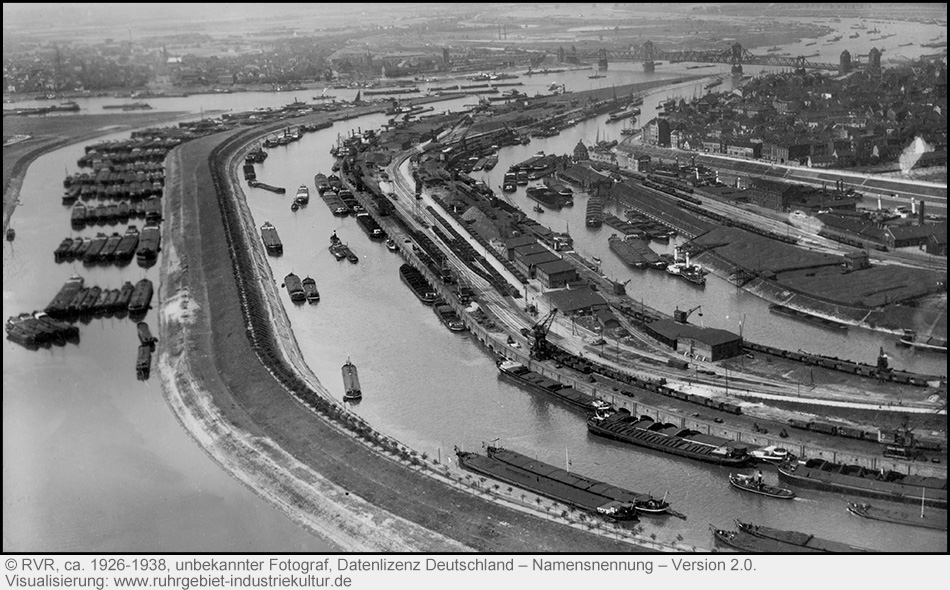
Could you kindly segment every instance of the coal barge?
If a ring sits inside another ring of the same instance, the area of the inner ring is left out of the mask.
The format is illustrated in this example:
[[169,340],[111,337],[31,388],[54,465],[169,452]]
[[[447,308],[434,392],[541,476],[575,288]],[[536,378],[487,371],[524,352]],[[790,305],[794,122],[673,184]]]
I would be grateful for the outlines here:
[[729,440],[666,423],[657,422],[647,416],[642,416],[638,419],[625,412],[619,411],[612,413],[599,413],[587,420],[588,430],[594,434],[663,452],[710,463],[729,466],[743,466],[754,460],[747,452],[745,447],[740,445],[733,446]]
[[136,283],[129,302],[128,308],[129,314],[135,314],[144,315],[149,309],[153,293],[153,287],[152,282],[148,279],[143,279]]
[[483,456],[476,453],[462,451],[455,447],[459,465],[465,469],[518,487],[548,498],[615,520],[638,520],[636,508],[632,503],[617,502],[606,497],[565,483],[557,479],[543,478],[533,472],[515,466],[490,456]]
[[589,478],[585,476],[552,466],[511,450],[490,446],[486,449],[488,457],[502,462],[519,469],[533,473],[539,477],[553,480],[577,489],[590,492],[620,503],[633,505],[638,513],[658,515],[671,513],[670,504],[663,499],[658,499],[648,494],[638,493]]
[[893,471],[879,470],[872,470],[856,465],[838,464],[815,458],[804,461],[789,462],[777,466],[780,480],[794,485],[906,503],[921,504],[947,510],[947,479],[909,475]]
[[519,363],[503,360],[497,364],[499,371],[519,384],[532,390],[552,395],[574,407],[587,412],[611,409],[609,404],[592,396],[581,392],[571,387],[564,386],[533,371]]
[[400,266],[399,273],[404,283],[408,286],[424,305],[432,306],[439,297],[420,271],[410,264],[407,263]]

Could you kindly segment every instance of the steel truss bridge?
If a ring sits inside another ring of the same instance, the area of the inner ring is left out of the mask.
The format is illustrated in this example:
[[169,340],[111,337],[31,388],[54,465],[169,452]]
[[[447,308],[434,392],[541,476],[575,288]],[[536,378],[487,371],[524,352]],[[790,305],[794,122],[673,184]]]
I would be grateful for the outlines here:
[[[609,50],[604,48],[594,51],[564,53],[565,59],[569,61],[576,59],[607,61],[633,61],[648,62],[652,61],[716,63],[735,66],[758,65],[838,71],[840,64],[811,62],[804,56],[793,57],[789,56],[755,55],[745,49],[738,42],[726,50],[684,51],[665,51],[656,47],[650,40],[639,46],[632,47],[628,50]],[[853,59],[850,66],[855,70],[867,66]]]

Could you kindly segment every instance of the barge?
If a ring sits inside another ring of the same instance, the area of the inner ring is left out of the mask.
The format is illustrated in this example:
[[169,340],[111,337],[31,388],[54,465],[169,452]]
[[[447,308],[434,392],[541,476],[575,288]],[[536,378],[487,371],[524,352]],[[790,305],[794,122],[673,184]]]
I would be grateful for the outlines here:
[[587,490],[569,485],[555,478],[542,478],[535,472],[520,468],[490,456],[483,456],[476,453],[462,451],[455,447],[459,465],[465,469],[532,492],[550,499],[615,520],[638,520],[636,508],[632,503],[619,502]]
[[587,412],[594,412],[600,410],[609,410],[612,406],[602,400],[547,378],[519,363],[502,359],[497,365],[500,372],[517,383],[531,390],[554,396],[572,406]]
[[68,307],[77,294],[82,291],[84,284],[84,278],[77,275],[74,275],[67,280],[53,299],[45,309],[46,313],[54,317],[68,315]]
[[401,279],[412,291],[423,304],[430,306],[434,304],[438,299],[438,295],[425,278],[421,271],[408,263],[401,265],[399,270]]
[[880,521],[945,531],[947,530],[947,512],[943,511],[913,512],[887,509],[874,506],[868,503],[861,503],[849,502],[847,508],[848,512],[859,517]]
[[742,531],[731,531],[715,528],[710,525],[713,535],[717,542],[739,550],[746,553],[823,553],[819,550],[792,545],[769,539],[758,537]]
[[592,479],[585,476],[552,466],[511,450],[491,446],[487,447],[487,456],[522,470],[534,473],[537,477],[554,480],[568,486],[593,493],[614,501],[633,505],[638,513],[657,515],[672,513],[669,503],[664,499],[658,499],[649,494],[639,493]]
[[265,222],[261,228],[261,237],[266,249],[269,254],[277,256],[282,255],[283,251],[282,243],[277,233],[275,226],[269,222]]
[[138,353],[136,363],[136,375],[139,380],[147,380],[150,375],[151,360],[152,346],[142,344],[138,348]]
[[306,298],[309,303],[317,303],[320,299],[320,295],[315,280],[309,276],[302,280],[302,287],[305,293]]
[[124,262],[130,261],[135,254],[140,238],[140,233],[135,225],[129,225],[124,235],[121,239],[114,253],[114,257],[117,261]]
[[839,553],[845,553],[868,552],[869,550],[836,541],[819,538],[811,534],[794,531],[789,531],[745,523],[736,518],[735,523],[740,531],[759,538],[773,540],[787,545],[801,547],[822,552]]
[[315,186],[318,194],[322,196],[326,191],[330,189],[330,186],[326,175],[319,173],[314,176],[314,180]]
[[921,504],[947,510],[947,479],[909,475],[893,471],[879,470],[872,470],[856,465],[838,464],[815,458],[803,461],[785,463],[777,466],[780,480],[790,484],[905,503]]
[[658,422],[647,416],[636,418],[623,411],[610,413],[598,413],[587,420],[588,430],[594,434],[659,451],[714,464],[729,466],[743,466],[753,461],[752,456],[747,453],[746,447],[728,440],[671,424]]
[[161,234],[160,227],[154,224],[146,224],[143,228],[140,234],[137,248],[135,254],[138,264],[142,266],[146,265],[155,260],[160,249]]
[[801,320],[825,328],[837,330],[847,330],[849,326],[843,323],[813,315],[793,308],[778,304],[769,304],[769,310],[770,312]]
[[130,314],[140,314],[144,315],[149,309],[153,293],[153,287],[152,282],[148,279],[141,279],[135,286],[128,305],[128,310]]
[[137,334],[140,341],[140,344],[154,348],[155,343],[157,342],[157,338],[153,336],[147,323],[143,321],[137,323]]
[[947,354],[947,340],[935,337],[923,338],[918,335],[915,331],[909,330],[905,330],[904,334],[900,337],[897,344],[900,346],[910,347],[922,350]]
[[385,240],[386,234],[376,221],[369,213],[361,212],[356,215],[356,219],[358,223],[372,240]]
[[342,374],[344,386],[344,401],[359,401],[362,397],[361,388],[359,383],[357,369],[355,365],[351,363],[349,357],[346,362],[342,367]]
[[289,273],[285,278],[284,285],[286,288],[290,297],[291,301],[298,303],[306,300],[306,295],[299,277],[293,273]]

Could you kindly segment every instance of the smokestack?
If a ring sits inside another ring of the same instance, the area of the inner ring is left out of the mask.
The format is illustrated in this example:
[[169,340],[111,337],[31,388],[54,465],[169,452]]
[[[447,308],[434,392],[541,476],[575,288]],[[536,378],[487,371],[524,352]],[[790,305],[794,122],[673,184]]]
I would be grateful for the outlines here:
[[925,201],[921,200],[919,204],[918,212],[919,216],[919,225],[923,225],[925,222]]
[[877,200],[877,208],[879,211],[882,210],[882,203],[880,195]]
[[916,201],[914,197],[911,197],[911,213],[912,215],[916,215],[917,211],[916,206]]

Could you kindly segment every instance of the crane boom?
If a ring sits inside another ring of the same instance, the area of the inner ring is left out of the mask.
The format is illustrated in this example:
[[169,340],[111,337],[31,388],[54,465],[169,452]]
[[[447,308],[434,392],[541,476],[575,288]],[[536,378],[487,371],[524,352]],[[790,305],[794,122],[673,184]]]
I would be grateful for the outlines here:
[[558,311],[557,308],[553,308],[547,315],[532,326],[530,332],[532,337],[531,350],[531,356],[537,360],[544,360],[550,357],[550,348],[547,339],[547,335]]

